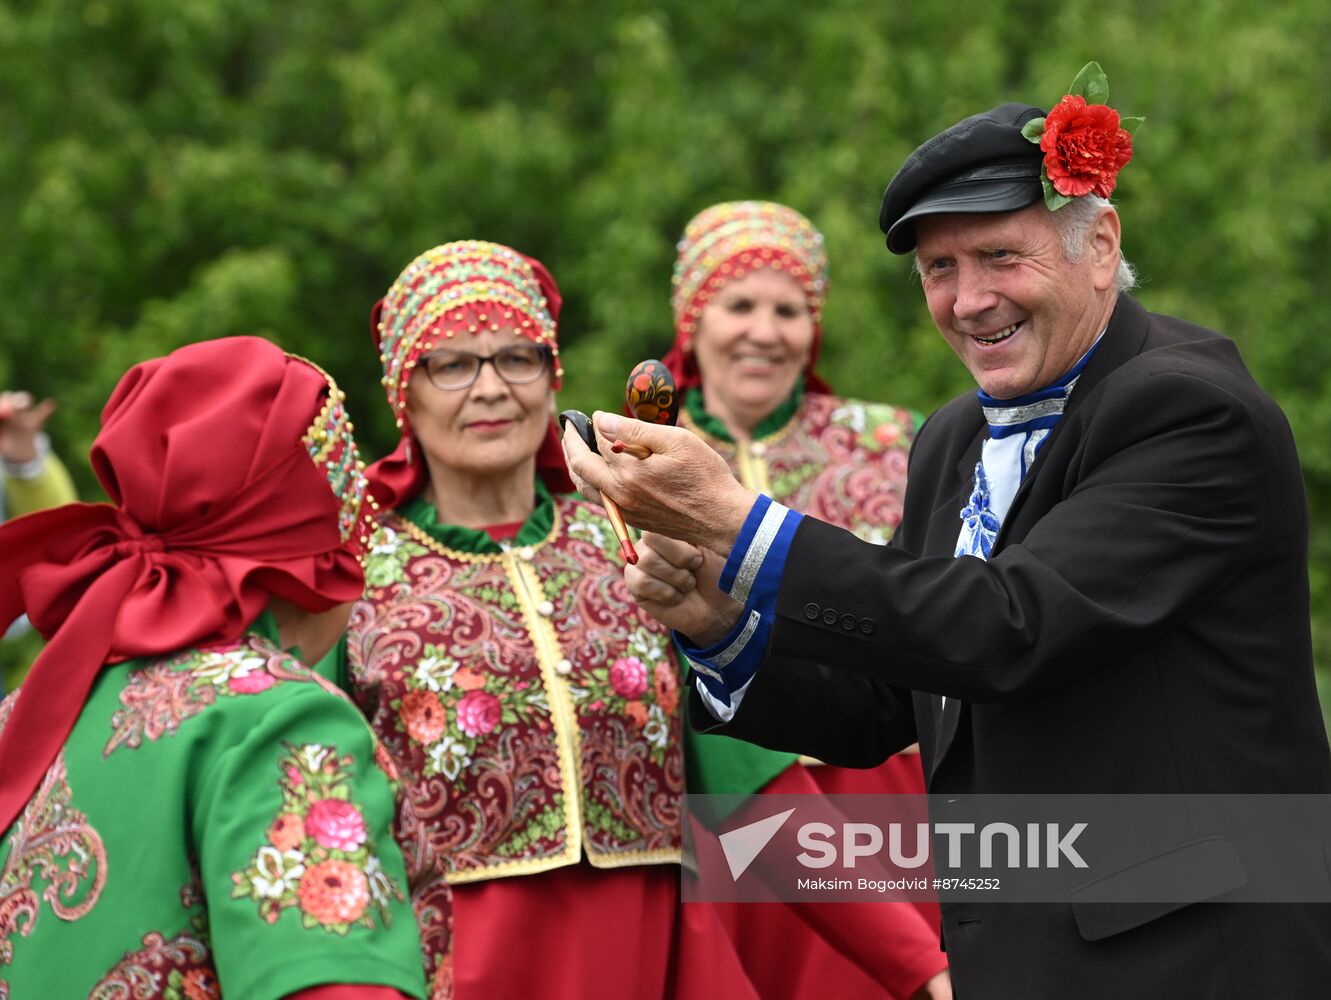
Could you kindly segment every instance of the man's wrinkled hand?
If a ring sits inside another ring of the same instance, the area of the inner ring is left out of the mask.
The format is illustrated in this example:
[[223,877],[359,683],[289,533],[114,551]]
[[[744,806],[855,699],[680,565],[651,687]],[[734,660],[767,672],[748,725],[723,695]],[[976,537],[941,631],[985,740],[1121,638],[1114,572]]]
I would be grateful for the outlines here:
[[[757,496],[735,480],[724,460],[704,442],[684,428],[655,425],[600,411],[593,416],[602,455],[593,453],[573,430],[566,428],[563,441],[568,466],[583,496],[594,501],[603,493],[616,501],[626,521],[640,529],[679,539],[726,556]],[[616,440],[638,447],[617,455],[611,448]],[[643,459],[630,452],[644,448],[651,453]]]
[[743,610],[741,605],[719,590],[717,582],[724,561],[713,551],[651,532],[644,534],[638,546],[639,562],[625,568],[625,581],[632,596],[645,611],[664,625],[688,637],[694,646],[705,647],[720,641],[734,626]]

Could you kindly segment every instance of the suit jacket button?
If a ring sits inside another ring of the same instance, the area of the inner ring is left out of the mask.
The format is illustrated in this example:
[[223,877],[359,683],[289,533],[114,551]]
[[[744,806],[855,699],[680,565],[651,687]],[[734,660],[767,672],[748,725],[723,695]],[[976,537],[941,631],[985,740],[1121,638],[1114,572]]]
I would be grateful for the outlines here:
[[817,620],[821,613],[821,607],[815,603],[807,603],[803,609],[804,615],[808,620],[813,621]]
[[843,630],[849,632],[854,631],[857,626],[857,620],[852,614],[844,614],[840,620],[840,625]]
[[835,625],[838,617],[834,609],[826,608],[822,614],[822,619],[825,624],[830,625]]
[[860,619],[858,624],[861,632],[866,635],[872,635],[875,629],[875,624],[873,620],[867,617]]

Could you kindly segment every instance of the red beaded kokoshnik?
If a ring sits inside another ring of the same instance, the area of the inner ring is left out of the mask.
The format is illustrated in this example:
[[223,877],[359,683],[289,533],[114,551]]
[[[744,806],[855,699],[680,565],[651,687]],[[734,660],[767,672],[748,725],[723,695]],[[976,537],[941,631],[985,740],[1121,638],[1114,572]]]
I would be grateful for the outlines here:
[[313,462],[327,478],[330,487],[339,504],[338,526],[341,539],[360,559],[367,550],[370,536],[375,527],[374,511],[378,507],[368,493],[368,482],[354,435],[354,426],[345,407],[345,395],[332,377],[321,367],[305,358],[288,354],[318,370],[328,383],[328,395],[302,440]]
[[[371,311],[371,329],[384,371],[382,382],[401,437],[396,449],[367,469],[372,500],[388,510],[419,494],[426,482],[423,462],[413,456],[414,435],[406,414],[408,389],[412,371],[421,358],[460,334],[507,330],[550,350],[553,390],[561,387],[563,371],[558,352],[557,325],[563,300],[553,278],[542,262],[506,246],[475,239],[441,244],[415,257]],[[552,420],[536,457],[538,472],[553,493],[572,492],[575,488],[567,472],[557,430]]]
[[806,388],[827,393],[828,388],[813,370],[821,338],[821,313],[828,285],[826,256],[823,236],[804,215],[786,205],[765,201],[737,201],[717,204],[702,211],[689,222],[677,247],[678,253],[672,280],[672,304],[675,320],[675,343],[665,359],[681,391],[701,382],[691,355],[692,343],[703,310],[724,285],[765,267],[791,274],[804,291],[814,326],[814,343],[806,373]]
[[672,300],[678,329],[692,333],[703,308],[719,288],[727,282],[764,267],[785,271],[795,277],[805,292],[816,324],[819,320],[827,285],[827,265],[822,236],[804,215],[784,205],[763,201],[724,202],[704,210],[689,223],[677,248],[679,252],[672,281]]
[[555,389],[559,387],[563,374],[556,337],[557,303],[550,302],[548,294],[554,283],[537,271],[540,264],[508,247],[484,241],[466,240],[439,245],[419,255],[399,276],[381,302],[376,324],[376,335],[384,371],[382,382],[400,428],[404,427],[407,386],[411,372],[420,358],[461,332],[473,334],[510,327],[514,334],[551,349]]

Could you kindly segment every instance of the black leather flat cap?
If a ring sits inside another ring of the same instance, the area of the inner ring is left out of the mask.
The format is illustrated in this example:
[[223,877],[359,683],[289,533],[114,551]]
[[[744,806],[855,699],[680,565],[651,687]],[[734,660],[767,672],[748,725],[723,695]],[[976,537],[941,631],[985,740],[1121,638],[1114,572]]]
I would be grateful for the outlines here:
[[1023,137],[1020,130],[1028,121],[1046,116],[1042,108],[1011,102],[957,123],[920,145],[905,161],[885,190],[880,213],[880,227],[886,235],[888,248],[895,254],[910,253],[916,246],[914,221],[922,216],[947,213],[984,214],[1017,211],[1042,198],[1040,173],[1043,155],[1038,145]]

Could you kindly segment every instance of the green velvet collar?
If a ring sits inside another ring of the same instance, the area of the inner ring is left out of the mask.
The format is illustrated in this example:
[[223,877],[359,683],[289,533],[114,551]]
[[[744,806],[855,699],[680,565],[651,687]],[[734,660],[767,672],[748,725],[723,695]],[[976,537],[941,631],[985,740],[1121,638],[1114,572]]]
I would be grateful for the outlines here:
[[[684,404],[690,418],[696,426],[710,436],[734,444],[734,439],[722,421],[706,411],[702,388],[695,387],[684,391]],[[800,405],[804,394],[803,380],[801,379],[790,396],[758,424],[751,437],[756,440],[769,436],[783,429],[794,416]]]
[[[400,514],[446,548],[471,554],[500,554],[505,550],[483,530],[439,523],[434,505],[419,495],[397,509]],[[554,523],[554,503],[550,493],[538,475],[535,481],[535,508],[511,543],[514,548],[538,544],[546,539]]]

